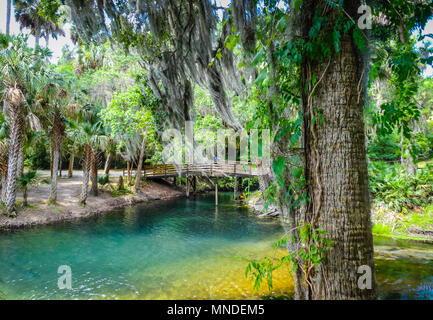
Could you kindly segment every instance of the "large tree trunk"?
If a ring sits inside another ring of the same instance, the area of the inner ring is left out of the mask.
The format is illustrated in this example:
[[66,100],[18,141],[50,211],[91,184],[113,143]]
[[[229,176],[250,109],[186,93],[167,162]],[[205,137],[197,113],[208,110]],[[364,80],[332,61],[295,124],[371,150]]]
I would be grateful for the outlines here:
[[143,137],[142,144],[141,146],[139,159],[136,172],[135,179],[135,188],[136,192],[139,192],[141,178],[142,164],[144,159],[144,155],[146,143],[146,139],[147,138]]
[[90,174],[90,168],[92,159],[92,151],[91,147],[87,144],[84,145],[83,164],[83,176],[82,189],[80,197],[80,203],[85,205],[88,197],[88,186]]
[[68,169],[68,178],[72,178],[73,174],[73,168],[75,155],[73,154],[75,153],[71,153],[70,155]]
[[98,155],[96,151],[92,151],[91,168],[91,176],[92,188],[91,186],[92,193],[94,196],[98,196]]
[[58,147],[53,142],[53,171],[51,184],[50,189],[49,203],[55,204],[57,200],[57,189],[58,175],[59,163],[60,151]]
[[5,198],[6,210],[9,215],[15,215],[16,210],[17,176],[17,169],[19,148],[21,144],[22,136],[22,128],[24,120],[22,114],[25,99],[20,89],[14,88],[9,88],[7,92],[7,106],[9,121],[9,132],[10,140],[9,145],[10,145],[8,161],[8,166],[7,185]]
[[[324,247],[326,259],[318,267],[314,267],[305,275],[296,279],[304,290],[301,296],[310,299],[372,299],[377,298],[373,254],[373,244],[370,215],[370,209],[363,115],[364,102],[361,82],[364,75],[364,66],[362,56],[354,42],[352,34],[342,35],[338,53],[333,52],[331,58],[320,62],[310,57],[304,57],[301,68],[301,88],[309,88],[302,93],[302,104],[304,120],[304,167],[309,201],[302,215],[298,217],[297,223],[308,223],[314,229],[319,228],[328,233],[324,236],[332,241],[330,247]],[[308,0],[303,3],[301,37],[308,38],[314,14],[317,10],[325,13],[331,23],[321,32],[332,32],[333,24],[336,20],[337,11],[328,7],[324,10],[323,1]],[[360,266],[366,266],[371,272],[371,288],[361,289],[358,284]],[[344,9],[351,16],[356,16],[360,1],[344,1]]]
[[10,34],[10,30],[11,12],[12,7],[11,4],[11,0],[7,0],[6,18],[6,35],[8,35]]
[[112,159],[113,157],[111,152],[109,152],[107,156],[104,168],[104,173],[105,175],[109,175],[110,169],[111,169]]

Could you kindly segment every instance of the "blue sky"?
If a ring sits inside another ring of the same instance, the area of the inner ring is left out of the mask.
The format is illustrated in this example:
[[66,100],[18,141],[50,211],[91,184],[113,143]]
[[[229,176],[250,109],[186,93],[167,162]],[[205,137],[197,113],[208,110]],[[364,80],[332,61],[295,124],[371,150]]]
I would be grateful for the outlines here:
[[[63,28],[66,34],[66,37],[58,37],[58,39],[50,39],[49,44],[49,49],[53,52],[52,60],[53,62],[57,61],[60,57],[62,53],[62,49],[64,45],[69,45],[72,49],[73,45],[70,39],[70,31],[71,25],[67,23]],[[0,0],[0,31],[5,33],[6,19],[6,0]],[[19,25],[16,21],[12,13],[11,22],[11,34],[18,34],[20,31]],[[433,34],[433,19],[431,19],[424,30],[424,34]],[[217,4],[223,7],[227,7],[231,0],[216,0]],[[433,76],[433,69],[430,65],[425,72],[425,76]],[[29,44],[34,47],[35,40],[33,36],[29,36]],[[40,39],[40,45],[45,47],[45,39]],[[23,30],[24,33],[29,33],[29,30]]]

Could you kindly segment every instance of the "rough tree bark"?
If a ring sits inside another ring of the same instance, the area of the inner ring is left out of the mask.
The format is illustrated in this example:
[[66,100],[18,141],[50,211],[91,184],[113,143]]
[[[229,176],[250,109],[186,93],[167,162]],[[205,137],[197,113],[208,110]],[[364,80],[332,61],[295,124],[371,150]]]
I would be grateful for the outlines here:
[[7,182],[8,166],[8,152],[5,147],[5,150],[1,149],[0,160],[0,164],[1,184],[2,188],[1,193],[1,201],[5,203],[6,197]]
[[104,167],[104,173],[105,175],[109,175],[110,169],[111,169],[112,159],[113,157],[111,152],[109,152],[107,156],[106,161]]
[[60,115],[56,114],[53,119],[53,126],[51,134],[52,134],[52,153],[53,157],[52,162],[53,167],[52,168],[52,179],[49,200],[50,203],[56,203],[57,199],[57,189],[58,175],[60,159],[60,152],[62,141],[66,127]]
[[4,173],[2,173],[1,183],[2,185],[1,197],[1,201],[4,202],[6,201],[6,197],[7,183],[7,166],[6,168],[6,172]]
[[23,191],[23,207],[26,207],[28,204],[28,189],[26,186]]
[[39,46],[40,34],[40,27],[38,26],[36,26],[35,31],[35,35],[34,33],[35,39],[35,47],[38,47]]
[[96,151],[92,151],[91,160],[91,179],[92,185],[91,189],[92,193],[94,196],[98,196],[98,155]]
[[53,142],[53,170],[52,179],[50,187],[50,191],[49,202],[53,204],[55,204],[57,200],[57,186],[58,176],[59,160],[60,152],[58,147]]
[[62,177],[62,156],[60,152],[59,157],[59,163],[58,167],[59,165],[58,169],[59,173],[59,177]]
[[7,182],[8,166],[8,165],[9,144],[7,140],[5,140],[0,143],[0,165],[1,185],[2,189],[1,190],[1,196],[0,200],[5,203],[6,195]]
[[16,214],[16,204],[17,182],[16,175],[17,177],[17,170],[19,147],[21,145],[22,135],[22,127],[24,120],[22,116],[22,112],[25,100],[22,91],[18,88],[14,87],[8,89],[6,97],[7,103],[7,108],[9,120],[9,134],[10,140],[9,144],[10,146],[8,160],[8,169],[6,193],[5,197],[6,197],[5,201],[7,214],[12,216]]
[[85,205],[88,197],[88,186],[90,174],[90,171],[92,152],[90,145],[86,144],[84,145],[83,164],[83,172],[82,189],[80,197],[80,203]]
[[72,178],[73,174],[73,170],[75,154],[73,153],[70,154],[68,169],[68,176],[66,177],[71,178]]
[[129,185],[131,181],[131,162],[129,161],[127,161],[127,184]]
[[53,147],[51,144],[50,153],[50,178],[53,178]]
[[19,178],[23,176],[24,166],[24,152],[22,142],[21,140],[21,145],[19,146],[18,153],[17,171],[17,177]]
[[[303,297],[311,299],[376,299],[376,288],[371,225],[363,114],[364,101],[361,82],[364,75],[364,66],[362,54],[355,45],[352,34],[346,34],[341,37],[339,53],[333,52],[331,59],[320,62],[304,57],[301,68],[301,88],[309,88],[302,93],[304,125],[304,167],[307,184],[307,193],[310,200],[307,204],[300,221],[308,221],[315,228],[320,228],[327,232],[326,237],[332,241],[331,247],[325,249],[326,259],[308,278],[296,279],[302,283]],[[302,16],[302,37],[308,38],[315,10],[322,10],[329,19],[331,28],[337,13],[329,7],[323,9],[324,1],[310,0],[303,3]],[[364,265],[370,267],[372,278],[372,288],[363,290],[358,287],[358,268]],[[344,9],[349,15],[356,16],[360,1],[344,1]],[[323,122],[317,119],[320,112]],[[333,29],[328,29],[321,32],[328,32]],[[317,81],[312,85],[313,77]],[[307,280],[312,285],[306,285]]]
[[146,139],[147,138],[143,137],[142,144],[141,146],[139,159],[136,172],[135,179],[135,188],[136,192],[139,192],[140,185],[141,179],[142,164],[144,159],[144,153],[146,145]]

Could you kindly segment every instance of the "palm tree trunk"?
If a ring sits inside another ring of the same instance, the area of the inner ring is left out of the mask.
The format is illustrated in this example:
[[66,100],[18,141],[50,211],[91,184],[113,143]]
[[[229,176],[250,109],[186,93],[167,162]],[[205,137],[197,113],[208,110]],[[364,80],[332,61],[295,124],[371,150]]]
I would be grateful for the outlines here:
[[6,210],[9,215],[15,215],[16,211],[17,178],[17,170],[19,146],[21,145],[22,135],[22,128],[24,120],[22,116],[22,110],[25,99],[21,91],[16,88],[10,88],[7,93],[7,97],[8,103],[7,102],[9,121],[9,126],[10,144],[8,164],[8,172],[5,205],[6,203]]
[[139,161],[137,167],[135,178],[135,188],[136,192],[139,192],[141,177],[142,165],[144,157],[144,153],[146,144],[146,139],[144,136],[143,139],[140,151]]
[[28,190],[26,186],[23,191],[23,207],[24,207],[28,205]]
[[9,35],[10,33],[10,29],[11,13],[11,0],[7,0],[6,23],[6,35]]
[[22,144],[21,146],[19,146],[18,156],[17,171],[17,177],[19,178],[23,176],[24,166],[24,152]]
[[1,185],[2,183],[1,200],[3,202],[7,201],[6,200],[7,181],[7,168],[5,174],[2,174]]
[[92,153],[91,147],[87,144],[84,145],[83,166],[83,174],[82,189],[80,197],[80,200],[79,200],[81,204],[86,204],[87,199],[88,195],[88,186],[90,173],[90,169]]
[[50,152],[50,178],[54,177],[53,176],[53,147],[51,143]]
[[110,151],[107,156],[107,157],[104,168],[104,173],[105,175],[109,175],[110,167],[111,169],[112,158],[112,154]]
[[35,31],[35,49],[38,45],[39,47],[40,34],[40,30],[39,26],[36,26]]
[[53,172],[51,186],[50,191],[49,202],[53,204],[55,204],[57,200],[57,188],[58,176],[59,160],[60,152],[58,146],[55,146],[53,152]]
[[62,177],[62,156],[60,152],[59,157],[59,177]]
[[92,153],[91,164],[91,176],[92,188],[91,186],[92,193],[94,196],[98,196],[98,156],[97,152],[93,151]]
[[1,201],[5,203],[6,197],[7,180],[8,170],[8,153],[6,150],[2,150],[4,153],[0,155],[0,164],[1,184],[2,188],[1,193]]
[[74,157],[75,157],[74,153],[71,153],[70,155],[68,169],[68,178],[72,178],[73,174]]
[[129,185],[131,181],[131,165],[130,161],[127,161],[127,184]]

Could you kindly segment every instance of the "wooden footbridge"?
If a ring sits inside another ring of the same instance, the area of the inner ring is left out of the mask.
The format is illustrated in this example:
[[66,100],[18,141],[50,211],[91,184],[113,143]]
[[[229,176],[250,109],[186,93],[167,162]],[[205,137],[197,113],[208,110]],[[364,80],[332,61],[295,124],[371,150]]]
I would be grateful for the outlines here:
[[[189,197],[191,189],[194,193],[196,189],[196,176],[219,179],[221,177],[249,178],[261,176],[265,174],[261,163],[257,164],[238,162],[213,162],[208,164],[186,164],[182,166],[176,166],[172,164],[167,164],[149,165],[144,167],[144,174],[146,178],[157,178],[182,177],[186,178],[186,196]],[[234,195],[234,199],[239,201],[239,179],[235,179]],[[218,184],[214,182],[215,188],[215,201],[218,205]]]
[[231,176],[232,177],[254,177],[263,175],[263,172],[261,164],[257,164],[238,162],[214,162],[209,164],[186,164],[182,166],[176,166],[172,164],[167,164],[149,165],[144,167],[144,173],[147,178],[160,178],[180,176],[185,177],[196,176],[219,177]]

